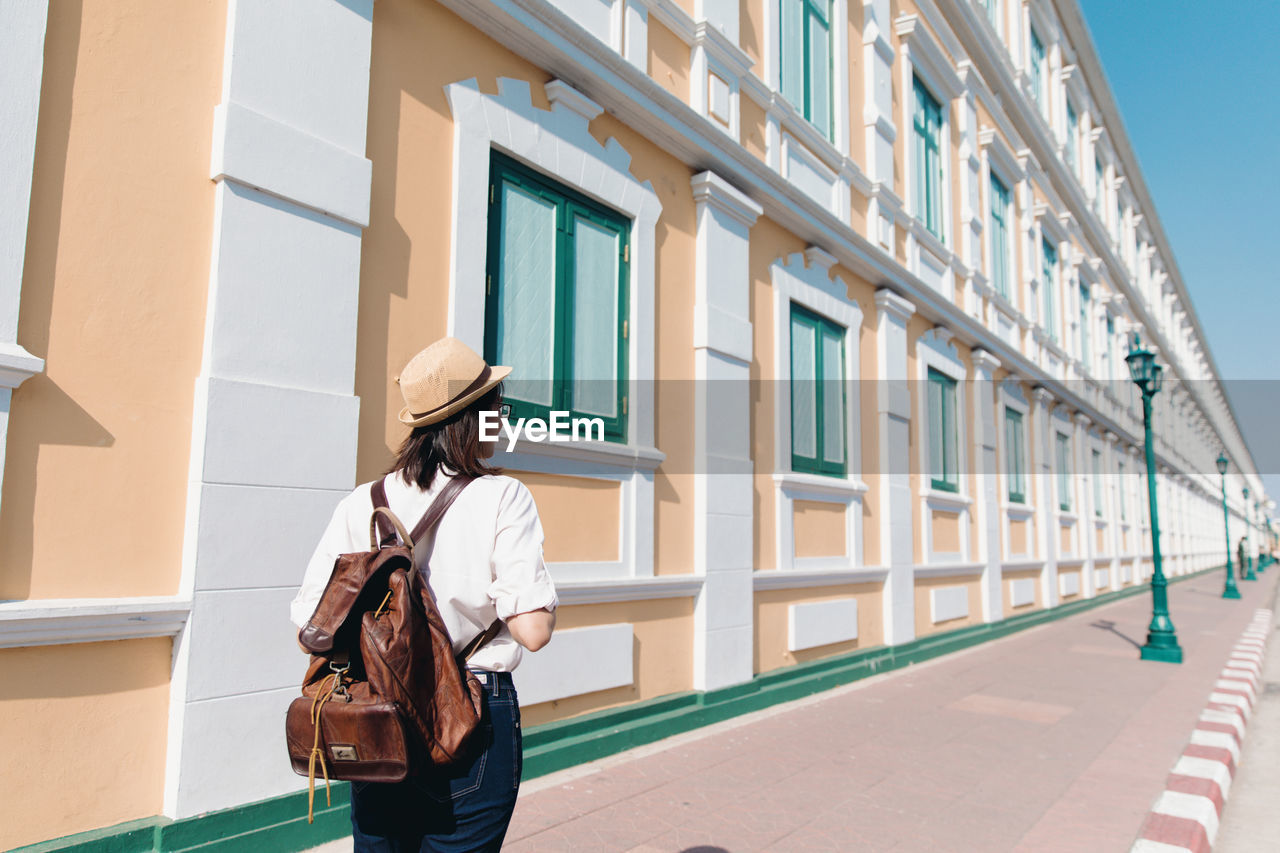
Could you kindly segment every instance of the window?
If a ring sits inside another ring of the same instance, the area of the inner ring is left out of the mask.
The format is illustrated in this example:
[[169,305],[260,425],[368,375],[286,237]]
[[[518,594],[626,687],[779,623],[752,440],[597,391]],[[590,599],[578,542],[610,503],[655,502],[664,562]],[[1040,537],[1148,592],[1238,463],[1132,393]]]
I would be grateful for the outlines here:
[[1106,334],[1107,338],[1106,343],[1107,379],[1112,380],[1116,379],[1115,344],[1115,327],[1114,318],[1108,314],[1106,321]]
[[913,121],[916,145],[915,165],[916,169],[916,215],[930,232],[940,239],[944,239],[943,228],[942,204],[943,168],[940,150],[942,121],[942,111],[939,103],[917,78],[914,84],[915,109]]
[[1079,288],[1080,312],[1079,320],[1080,328],[1080,357],[1087,371],[1092,372],[1090,357],[1090,334],[1089,330],[1090,322],[1090,295],[1088,286],[1082,283]]
[[832,75],[831,16],[831,0],[781,0],[780,45],[781,59],[780,83],[782,95],[827,137],[833,136],[831,80]]
[[1058,340],[1056,328],[1055,294],[1054,289],[1057,267],[1057,252],[1049,241],[1045,240],[1042,244],[1042,279],[1044,311],[1043,323],[1049,337],[1054,343]]
[[1070,460],[1070,440],[1068,435],[1060,432],[1055,435],[1055,444],[1057,479],[1059,507],[1063,511],[1070,511],[1071,507]]
[[625,218],[496,152],[492,155],[488,239],[488,275],[485,323],[485,355],[491,363],[516,365],[526,379],[507,382],[506,396],[515,416],[548,418],[552,410],[566,410],[573,416],[602,419],[607,440],[626,441],[627,298],[630,222]]
[[1030,33],[1031,49],[1030,76],[1033,96],[1037,105],[1046,116],[1048,111],[1046,94],[1047,72],[1046,66],[1047,62],[1046,49],[1037,32],[1032,28]]
[[1095,158],[1095,188],[1094,207],[1097,214],[1100,218],[1102,217],[1105,203],[1105,187],[1104,170],[1101,161]]
[[991,276],[993,285],[997,293],[1004,298],[1009,299],[1008,270],[1008,221],[1010,202],[1010,193],[996,175],[992,172],[990,179]]
[[845,424],[844,346],[845,328],[792,302],[790,323],[791,357],[791,408],[792,470],[844,477],[846,471]]
[[1121,522],[1127,522],[1127,504],[1126,491],[1125,466],[1123,461],[1118,461],[1118,480],[1119,486],[1118,490],[1119,498],[1119,517]]
[[1091,453],[1093,488],[1094,508],[1095,516],[1099,518],[1103,516],[1103,509],[1104,495],[1101,477],[1101,456],[1100,452],[1092,449]]
[[1008,498],[1011,503],[1026,503],[1025,462],[1025,443],[1023,417],[1021,413],[1007,406],[1005,412],[1005,435],[1006,471]]
[[1002,30],[1000,19],[1001,7],[1001,0],[980,0],[987,14],[988,19],[997,34],[1001,34]]
[[1067,125],[1067,134],[1065,152],[1067,162],[1073,174],[1078,175],[1079,166],[1078,161],[1078,117],[1072,104],[1068,101],[1066,105]]
[[928,373],[928,394],[927,399],[929,439],[929,457],[931,482],[932,488],[953,492],[958,491],[958,442],[956,416],[957,385],[956,380],[930,367]]

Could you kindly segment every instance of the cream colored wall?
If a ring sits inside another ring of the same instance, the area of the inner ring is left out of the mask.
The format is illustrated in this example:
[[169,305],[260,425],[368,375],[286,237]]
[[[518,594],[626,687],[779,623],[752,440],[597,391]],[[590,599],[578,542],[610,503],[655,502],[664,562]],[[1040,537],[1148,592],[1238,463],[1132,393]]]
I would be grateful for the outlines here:
[[847,552],[846,541],[846,521],[848,512],[845,504],[816,501],[796,500],[793,505],[795,557],[812,557],[845,556]]
[[595,561],[615,561],[620,559],[619,529],[621,488],[617,481],[513,471],[506,471],[529,487],[537,507],[545,538],[544,557],[548,562]]
[[[814,589],[756,591],[754,599],[754,671],[758,673],[882,644],[884,635],[883,628],[882,586],[878,583],[864,583]],[[858,601],[858,639],[793,652],[787,651],[789,622],[788,609],[791,604],[827,601],[852,597]]]
[[0,821],[0,850],[158,814],[162,808],[171,649],[168,637],[89,644],[45,646],[0,650],[0,735],[4,772],[0,772],[0,799],[6,819]]
[[693,598],[677,598],[604,604],[563,606],[557,610],[557,630],[561,630],[617,623],[631,623],[634,631],[634,672],[632,685],[521,707],[522,721],[526,727],[663,695],[692,689]]
[[219,103],[226,13],[223,0],[173,3],[166,0],[91,0],[50,4],[17,342],[46,361],[46,369],[17,388],[12,399],[0,521],[0,599],[157,595],[176,593],[180,571],[194,387],[200,365],[214,208],[214,188],[209,172],[213,109]]

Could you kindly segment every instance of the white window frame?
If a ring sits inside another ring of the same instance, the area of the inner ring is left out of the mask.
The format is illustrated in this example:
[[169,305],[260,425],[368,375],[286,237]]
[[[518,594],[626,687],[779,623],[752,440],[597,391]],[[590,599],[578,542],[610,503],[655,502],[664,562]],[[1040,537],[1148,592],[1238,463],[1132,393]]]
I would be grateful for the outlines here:
[[617,560],[548,563],[556,581],[612,580],[653,576],[654,472],[664,457],[654,446],[653,389],[650,379],[654,376],[656,225],[662,207],[651,185],[633,178],[629,170],[630,156],[614,138],[602,146],[588,131],[589,122],[604,110],[559,79],[545,85],[552,108],[546,111],[532,106],[530,82],[500,77],[497,96],[481,93],[474,78],[445,87],[454,123],[452,220],[448,334],[483,352],[488,228],[488,190],[491,149],[498,149],[543,174],[614,209],[631,219],[628,364],[628,443],[594,442],[559,444],[519,441],[514,452],[499,451],[496,463],[517,470],[615,481],[620,486],[619,551]]
[[[966,386],[967,370],[952,339],[952,331],[942,326],[935,326],[916,340],[917,382],[916,409],[919,432],[917,456],[920,485],[918,492],[923,554],[925,565],[969,563],[972,553],[970,530],[973,499],[969,495],[969,476],[967,472],[970,456]],[[954,493],[932,488],[928,433],[928,375],[930,367],[956,381],[956,396],[955,407],[957,463],[957,491]],[[960,537],[960,553],[933,551],[932,514],[933,509],[959,513]]]
[[[858,304],[847,296],[848,288],[842,277],[829,275],[836,258],[815,246],[772,263],[770,270],[773,291],[775,403],[773,407],[776,553],[776,567],[790,571],[852,570],[863,566],[863,497],[868,487],[861,479],[861,429],[859,383],[862,311]],[[851,383],[854,391],[845,395],[846,471],[844,478],[792,471],[790,306],[793,302],[846,328],[844,364],[846,383]],[[795,558],[794,503],[797,499],[842,504],[846,506],[845,555],[836,557]]]

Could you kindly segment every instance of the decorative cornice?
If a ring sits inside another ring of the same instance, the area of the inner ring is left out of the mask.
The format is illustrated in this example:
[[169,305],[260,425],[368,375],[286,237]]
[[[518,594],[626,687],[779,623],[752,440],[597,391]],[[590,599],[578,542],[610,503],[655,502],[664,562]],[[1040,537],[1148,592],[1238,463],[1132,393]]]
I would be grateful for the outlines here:
[[187,622],[191,608],[191,600],[175,597],[139,597],[135,598],[63,599],[24,600],[0,602],[0,648],[7,648],[120,640],[177,635]]

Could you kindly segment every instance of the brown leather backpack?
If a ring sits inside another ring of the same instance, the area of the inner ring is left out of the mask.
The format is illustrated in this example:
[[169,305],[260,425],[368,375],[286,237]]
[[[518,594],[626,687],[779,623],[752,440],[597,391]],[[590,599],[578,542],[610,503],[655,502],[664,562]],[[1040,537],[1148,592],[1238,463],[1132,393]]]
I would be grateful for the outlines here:
[[503,624],[497,620],[455,657],[452,642],[425,578],[414,568],[413,547],[429,535],[470,480],[456,476],[448,481],[410,535],[388,507],[384,481],[374,483],[369,551],[340,555],[313,616],[299,633],[299,642],[312,654],[300,696],[291,703],[286,716],[286,737],[293,771],[309,778],[308,821],[312,821],[317,767],[325,779],[328,803],[330,780],[394,783],[436,767],[445,767],[468,758],[467,746],[480,720],[483,686],[464,666],[467,658],[496,635]]

